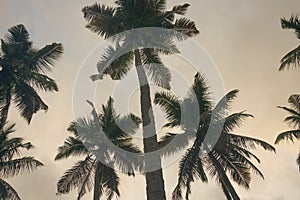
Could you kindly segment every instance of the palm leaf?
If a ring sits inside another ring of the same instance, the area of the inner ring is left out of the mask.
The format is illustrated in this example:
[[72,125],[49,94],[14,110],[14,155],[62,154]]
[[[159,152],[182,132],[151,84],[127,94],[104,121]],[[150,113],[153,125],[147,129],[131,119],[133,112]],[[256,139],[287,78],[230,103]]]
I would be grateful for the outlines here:
[[300,64],[300,44],[299,46],[288,53],[281,59],[281,64],[279,68],[279,71],[281,71],[285,69],[289,69],[290,65],[294,64],[295,67]]
[[0,163],[0,176],[3,178],[13,177],[20,174],[21,173],[26,172],[24,171],[30,172],[37,168],[38,167],[43,166],[43,165],[40,161],[36,160],[32,157],[22,157],[24,158],[15,159],[7,161],[1,162]]
[[[85,187],[87,191],[90,191],[92,182],[91,176],[91,172],[92,172],[95,160],[91,159],[88,155],[85,159],[85,160],[77,162],[73,167],[67,170],[59,180],[57,184],[57,193],[60,194],[66,194],[70,192],[72,190],[76,188],[80,188]],[[84,182],[87,178],[88,177],[89,182]],[[85,183],[84,185],[81,183]]]
[[277,144],[283,140],[288,140],[292,141],[295,139],[293,138],[300,139],[300,130],[289,130],[291,131],[286,131],[279,134],[276,139],[275,144]]
[[158,54],[152,49],[143,49],[142,60],[148,75],[154,83],[156,85],[169,90],[170,88],[171,74],[168,68],[163,65],[161,60]]
[[33,72],[32,74],[31,72],[29,79],[29,83],[32,87],[36,87],[42,90],[47,91],[58,91],[58,87],[54,80],[45,75]]
[[0,199],[7,200],[21,200],[21,199],[18,194],[11,185],[10,185],[2,179],[0,179]]
[[49,45],[48,45],[37,51],[32,52],[32,54],[33,58],[30,60],[30,64],[29,64],[31,69],[36,72],[42,72],[44,73],[48,71],[52,71],[52,67],[54,64],[60,57],[63,52],[63,48],[62,44],[58,43],[53,43]]
[[295,16],[293,15],[289,18],[291,19],[281,18],[281,27],[284,29],[294,29],[296,35],[299,40],[300,38],[300,21],[297,15]]
[[64,143],[64,145],[59,147],[58,150],[59,153],[56,155],[55,160],[59,160],[63,159],[68,158],[71,156],[76,156],[87,155],[88,153],[88,151],[82,142],[79,138],[69,137]]
[[16,103],[17,107],[20,112],[22,117],[26,119],[29,124],[31,120],[34,113],[38,112],[39,110],[43,110],[47,111],[49,107],[45,104],[32,87],[25,83],[20,83],[15,86],[15,93],[14,102]]
[[180,102],[177,97],[169,93],[165,92],[161,92],[159,93],[155,93],[154,103],[158,105],[164,110],[168,123],[164,125],[164,127],[168,127],[170,128],[175,127],[180,125],[181,119],[181,111]]

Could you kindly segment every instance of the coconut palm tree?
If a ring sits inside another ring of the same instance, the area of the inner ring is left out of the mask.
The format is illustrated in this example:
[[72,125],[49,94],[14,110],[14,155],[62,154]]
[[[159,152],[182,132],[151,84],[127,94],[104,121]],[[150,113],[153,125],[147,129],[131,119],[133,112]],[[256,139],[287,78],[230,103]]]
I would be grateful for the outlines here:
[[[286,117],[284,121],[288,123],[292,128],[295,128],[292,130],[286,131],[279,134],[276,139],[275,144],[279,144],[281,142],[285,140],[294,142],[294,139],[300,139],[300,95],[296,94],[289,96],[288,103],[290,104],[290,108],[286,107],[282,107],[280,106],[278,107],[286,111],[291,115],[287,117]],[[300,170],[300,152],[297,159],[297,163],[299,167],[299,172]]]
[[22,150],[29,150],[33,148],[33,145],[29,142],[24,142],[23,138],[12,138],[9,136],[15,132],[14,128],[15,124],[10,125],[6,123],[0,125],[0,199],[7,200],[19,200],[21,199],[16,191],[9,183],[5,181],[6,178],[10,178],[19,175],[24,172],[31,172],[38,167],[43,166],[41,162],[37,160],[32,157],[27,156],[25,157],[21,157],[22,153]]
[[[296,67],[300,65],[300,45],[285,55],[281,60],[281,64],[279,70],[289,69],[290,65],[294,64],[295,68]],[[297,15],[295,16],[292,15],[290,18],[291,19],[281,18],[281,27],[284,29],[293,29],[298,39],[300,39],[300,20]]]
[[47,76],[46,73],[50,71],[55,61],[59,58],[63,51],[62,45],[57,43],[53,43],[40,49],[33,48],[33,42],[29,40],[29,35],[24,25],[20,24],[8,29],[8,33],[5,38],[1,40],[1,48],[2,54],[0,54],[0,106],[1,122],[3,123],[6,121],[10,105],[14,102],[22,117],[26,119],[29,124],[34,113],[40,110],[46,110],[49,108],[37,93],[38,90],[49,91],[58,91],[58,88],[54,80]]
[[[113,101],[111,97],[108,101],[106,106],[102,105],[102,112],[98,115],[93,108],[94,120],[79,119],[71,123],[68,129],[73,135],[66,140],[63,145],[59,147],[55,160],[59,160],[68,158],[71,156],[86,156],[83,160],[79,161],[71,168],[67,170],[57,183],[57,190],[58,194],[66,194],[77,187],[78,191],[78,200],[88,192],[91,191],[93,184],[94,195],[93,200],[99,200],[101,196],[106,195],[107,199],[111,199],[115,196],[120,196],[119,187],[119,177],[114,167],[119,167],[121,171],[128,173],[128,175],[134,175],[135,166],[141,166],[137,163],[131,163],[125,155],[119,152],[115,152],[108,148],[101,152],[91,150],[88,146],[98,146],[100,149],[107,145],[105,141],[98,136],[100,136],[94,125],[98,123],[106,137],[115,145],[124,150],[131,152],[138,153],[139,151],[137,147],[131,143],[132,139],[129,134],[135,132],[138,128],[141,121],[140,119],[132,114],[121,118],[116,112],[113,107]],[[82,132],[86,131],[89,133],[87,137],[92,143],[87,142],[86,138],[79,134],[78,131]],[[126,132],[117,125],[119,124],[126,124]],[[129,123],[131,119],[136,123],[132,124]]]
[[[250,159],[253,158],[260,163],[260,159],[251,152],[256,146],[260,146],[266,150],[275,151],[273,147],[266,142],[253,138],[233,133],[233,130],[241,125],[245,118],[252,117],[252,115],[242,112],[235,113],[228,115],[228,111],[230,104],[236,97],[238,90],[234,90],[228,93],[214,106],[210,96],[209,87],[206,85],[204,77],[197,73],[188,96],[182,100],[179,99],[174,95],[168,92],[155,93],[155,103],[162,107],[166,114],[166,118],[168,121],[165,125],[166,128],[180,127],[184,133],[169,133],[160,139],[160,144],[163,150],[161,155],[166,155],[175,153],[182,149],[186,148],[191,142],[191,147],[187,149],[179,164],[178,182],[172,194],[172,200],[182,199],[183,195],[183,189],[186,188],[185,198],[188,199],[191,192],[191,183],[200,178],[204,182],[208,182],[207,173],[221,186],[227,199],[240,199],[231,182],[230,178],[239,185],[248,188],[251,180],[251,171],[263,178],[263,174]],[[190,124],[192,119],[196,119],[197,123],[197,128],[191,128]],[[193,116],[193,110],[199,106],[199,112],[198,116]],[[183,112],[188,113],[187,117]],[[172,142],[172,145],[166,145]]]
[[[107,48],[105,53],[102,57],[97,66],[99,74],[91,76],[92,80],[101,79],[103,73],[109,75],[114,80],[122,78],[131,68],[133,61],[136,68],[140,86],[141,113],[142,115],[144,154],[150,152],[157,150],[158,144],[151,102],[150,89],[148,82],[148,76],[157,85],[170,90],[170,85],[171,75],[168,69],[162,63],[159,53],[168,54],[177,53],[178,51],[172,40],[175,38],[181,40],[195,35],[199,33],[194,22],[183,16],[187,11],[189,4],[178,5],[173,7],[170,11],[166,11],[166,0],[115,0],[116,7],[105,6],[97,3],[83,8],[84,18],[88,21],[87,28],[106,39],[111,37],[116,44]],[[166,199],[165,195],[163,175],[161,167],[161,161],[159,155],[150,161],[146,161],[146,186],[148,200],[162,200]],[[155,27],[178,31],[185,35],[177,34],[167,34],[159,35],[161,39],[151,38],[154,32],[136,34],[126,33],[126,31],[145,27]],[[131,51],[125,53],[120,56],[117,55],[120,49],[130,49]],[[153,171],[149,166],[155,162],[159,169]],[[150,46],[155,46],[155,48],[145,48],[145,43],[150,43]],[[133,48],[132,44],[135,44]]]

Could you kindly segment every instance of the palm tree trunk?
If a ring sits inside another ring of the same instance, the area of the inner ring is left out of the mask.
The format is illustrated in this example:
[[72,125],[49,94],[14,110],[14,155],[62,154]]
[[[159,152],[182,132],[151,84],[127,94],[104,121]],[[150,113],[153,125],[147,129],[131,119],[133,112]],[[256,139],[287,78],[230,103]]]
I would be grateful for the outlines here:
[[[219,176],[220,175],[222,183],[223,186],[221,187],[226,187],[226,188],[232,197],[233,200],[240,200],[240,199],[234,188],[231,183],[226,174],[223,168],[220,163],[219,163],[211,152],[210,151],[209,156],[210,158],[214,164],[217,167],[218,171]],[[231,199],[227,197],[228,200],[230,200]],[[229,194],[225,194],[226,196]],[[224,188],[223,189],[224,191]]]
[[[147,153],[158,150],[158,144],[155,126],[154,120],[154,116],[152,108],[150,92],[150,88],[148,83],[148,79],[142,66],[141,56],[139,50],[135,50],[135,64],[139,81],[140,89],[140,94],[141,110],[143,126],[143,137],[144,153]],[[146,171],[146,186],[147,200],[166,200],[164,185],[163,173],[161,167],[161,159],[159,154],[155,156],[151,156],[151,159],[146,159],[145,167]],[[160,168],[154,171],[151,170],[151,165],[159,166]]]
[[94,180],[94,193],[93,200],[100,200],[101,193],[100,192],[102,171],[101,169],[101,165],[99,161],[97,161],[96,164],[96,168]]

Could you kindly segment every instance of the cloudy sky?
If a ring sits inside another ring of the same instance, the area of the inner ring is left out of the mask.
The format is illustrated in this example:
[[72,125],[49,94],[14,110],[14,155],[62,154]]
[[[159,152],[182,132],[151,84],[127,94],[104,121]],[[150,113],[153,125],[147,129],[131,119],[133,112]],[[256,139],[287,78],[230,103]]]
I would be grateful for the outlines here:
[[[233,112],[246,110],[256,118],[247,120],[241,128],[235,131],[241,134],[260,138],[273,144],[277,134],[282,131],[287,130],[288,126],[282,121],[287,114],[275,107],[279,105],[287,105],[287,100],[290,94],[299,93],[299,70],[293,70],[278,72],[279,60],[285,53],[300,44],[293,32],[280,29],[280,17],[289,17],[291,13],[300,13],[300,4],[298,0],[275,1],[271,0],[230,0],[226,1],[216,0],[194,0],[184,1],[174,0],[169,2],[169,7],[174,4],[188,2],[192,5],[187,16],[195,21],[201,34],[193,39],[205,49],[214,61],[223,80],[225,90],[229,91],[236,88],[240,90],[239,96],[232,108]],[[21,136],[33,143],[37,148],[29,153],[43,162],[45,166],[31,174],[27,174],[8,180],[17,190],[23,200],[56,200],[76,199],[76,191],[64,196],[56,196],[56,182],[63,172],[74,163],[77,159],[53,162],[57,149],[68,135],[66,131],[68,124],[73,118],[72,95],[75,78],[80,66],[95,46],[102,42],[101,38],[86,29],[81,10],[86,5],[92,4],[96,1],[52,0],[53,1],[30,0],[22,1],[0,0],[0,38],[4,36],[9,27],[21,23],[26,26],[34,43],[35,47],[41,47],[52,42],[63,42],[65,52],[50,76],[56,80],[60,87],[60,92],[41,95],[50,107],[47,113],[40,112],[34,116],[29,126],[19,116],[15,109],[11,109],[9,120],[17,123],[17,131],[15,135]],[[299,148],[297,141],[294,145],[282,143],[277,149],[277,154],[256,150],[262,162],[259,166],[265,176],[265,181],[254,175],[249,191],[242,188],[236,188],[242,199],[253,200],[288,200],[299,199],[300,193],[300,176],[295,162]],[[138,175],[135,179],[122,176],[121,185],[121,191],[122,199],[145,199],[145,183],[143,175]],[[193,192],[191,199],[225,199],[220,189],[211,181],[207,184],[198,182],[192,185]],[[164,176],[168,198],[176,183],[177,162],[164,168]],[[170,65],[179,70],[185,62],[177,56],[170,58],[166,58],[166,64]],[[192,80],[194,71],[183,75],[188,80]],[[111,5],[113,1],[104,0],[99,2]],[[172,85],[174,89],[178,83],[175,77]],[[129,102],[135,103],[136,92]],[[92,199],[88,194],[84,199]],[[136,109],[131,104],[129,109]]]

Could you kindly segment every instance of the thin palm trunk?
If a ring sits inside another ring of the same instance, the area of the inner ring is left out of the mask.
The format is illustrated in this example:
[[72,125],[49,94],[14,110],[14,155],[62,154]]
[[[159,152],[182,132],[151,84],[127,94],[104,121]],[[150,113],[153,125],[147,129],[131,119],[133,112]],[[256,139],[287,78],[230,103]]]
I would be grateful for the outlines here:
[[[222,166],[221,165],[214,156],[210,153],[209,152],[209,156],[213,163],[217,168],[218,169],[218,173],[221,178],[222,183],[223,187],[226,187],[226,188],[229,192],[231,195],[233,200],[240,200],[240,199],[234,188],[231,183],[226,174]],[[223,188],[224,191],[225,188]]]
[[[150,152],[156,151],[158,148],[158,143],[155,126],[154,120],[154,116],[151,103],[150,89],[147,77],[144,70],[142,66],[141,56],[139,50],[135,50],[135,64],[139,81],[140,89],[140,94],[141,110],[143,126],[143,137],[144,153],[146,154]],[[163,173],[161,167],[161,160],[160,155],[151,156],[150,160],[147,156],[145,165],[146,169],[146,191],[148,200],[166,200],[164,185]],[[152,171],[151,165],[159,166],[160,168],[158,170]]]
[[101,179],[102,174],[101,165],[98,160],[96,163],[96,167],[94,181],[94,193],[93,200],[100,200]]

